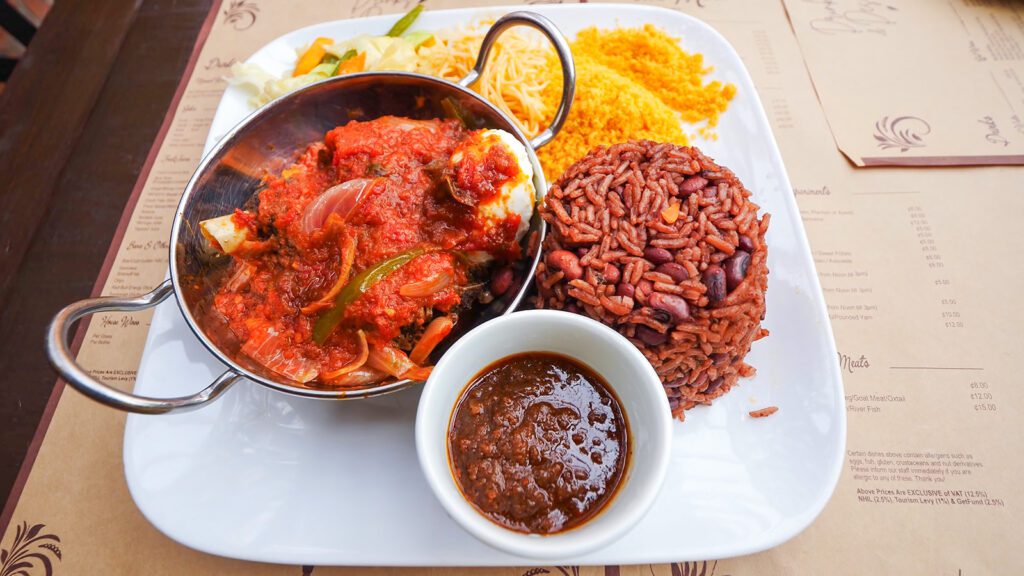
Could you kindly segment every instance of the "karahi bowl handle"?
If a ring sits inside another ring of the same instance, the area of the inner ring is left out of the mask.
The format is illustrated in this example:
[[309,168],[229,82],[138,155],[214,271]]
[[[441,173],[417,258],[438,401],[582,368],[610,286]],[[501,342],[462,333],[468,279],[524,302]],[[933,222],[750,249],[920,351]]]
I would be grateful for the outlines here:
[[105,297],[82,300],[69,305],[56,314],[48,327],[46,337],[46,353],[55,370],[73,387],[90,398],[108,406],[128,412],[147,414],[158,414],[187,411],[200,407],[216,399],[233,384],[242,379],[242,375],[228,369],[204,389],[192,395],[173,398],[155,398],[135,395],[115,388],[97,379],[86,371],[77,361],[70,347],[71,329],[78,320],[97,313],[113,311],[137,312],[156,306],[175,292],[171,279],[167,280],[154,290],[144,295],[133,298]]
[[530,140],[530,145],[536,150],[549,143],[557,134],[565,123],[573,103],[576,80],[576,75],[573,58],[568,43],[557,27],[546,17],[533,12],[517,11],[505,15],[498,19],[487,32],[482,42],[481,48],[474,66],[458,83],[462,87],[468,88],[478,81],[486,65],[487,60],[493,46],[501,34],[510,28],[523,25],[537,29],[552,42],[561,64],[563,81],[561,101],[550,125]]

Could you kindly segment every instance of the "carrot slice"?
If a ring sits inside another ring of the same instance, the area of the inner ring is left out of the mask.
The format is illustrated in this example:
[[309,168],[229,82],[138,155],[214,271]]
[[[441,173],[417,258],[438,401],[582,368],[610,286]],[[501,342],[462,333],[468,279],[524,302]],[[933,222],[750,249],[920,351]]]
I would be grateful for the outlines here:
[[365,69],[366,53],[363,52],[358,54],[354,57],[340,63],[336,72],[335,75],[339,75],[360,72]]
[[666,208],[662,210],[661,215],[664,221],[668,224],[674,224],[678,220],[680,207],[678,203],[672,203]]
[[293,77],[309,73],[312,69],[318,65],[326,54],[326,46],[334,43],[332,39],[324,37],[318,37],[301,56],[296,65],[293,73]]

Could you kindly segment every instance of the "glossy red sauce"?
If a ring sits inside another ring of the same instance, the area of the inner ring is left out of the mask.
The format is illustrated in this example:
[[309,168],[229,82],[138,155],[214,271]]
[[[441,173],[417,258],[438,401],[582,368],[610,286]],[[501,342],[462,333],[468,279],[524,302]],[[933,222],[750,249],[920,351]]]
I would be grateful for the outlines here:
[[[370,122],[353,122],[329,131],[323,141],[311,145],[296,163],[280,174],[268,177],[254,213],[236,211],[234,222],[249,227],[259,240],[234,257],[233,269],[214,296],[214,305],[242,345],[242,353],[280,375],[296,381],[320,381],[318,376],[338,369],[358,358],[361,347],[356,331],[363,330],[371,347],[394,345],[404,328],[419,329],[433,317],[451,311],[461,303],[461,295],[472,274],[465,252],[485,251],[500,259],[517,259],[520,250],[515,238],[520,216],[510,215],[493,225],[484,226],[475,208],[456,201],[438,185],[453,152],[464,139],[478,137],[453,120],[416,121],[386,116]],[[393,256],[418,248],[430,249],[390,274],[346,307],[341,325],[321,344],[313,341],[313,329],[319,314],[302,313],[302,309],[323,298],[339,279],[346,243],[354,243],[354,257],[349,278]],[[464,164],[457,177],[481,201],[494,195],[496,189],[519,171],[511,155],[495,153]],[[303,218],[309,204],[334,185],[359,178],[372,179],[346,217],[331,216],[319,229],[304,231]],[[402,286],[441,275],[453,278],[444,288],[425,296],[405,296],[399,293]]]
[[[461,197],[471,205],[486,203],[496,196],[501,183],[518,173],[518,165],[513,155],[505,147],[493,146],[470,146],[466,153],[466,157],[473,161],[460,163],[459,168],[452,176],[451,184],[463,193]],[[473,133],[467,138],[479,142],[485,139],[497,139],[498,137],[492,134]]]

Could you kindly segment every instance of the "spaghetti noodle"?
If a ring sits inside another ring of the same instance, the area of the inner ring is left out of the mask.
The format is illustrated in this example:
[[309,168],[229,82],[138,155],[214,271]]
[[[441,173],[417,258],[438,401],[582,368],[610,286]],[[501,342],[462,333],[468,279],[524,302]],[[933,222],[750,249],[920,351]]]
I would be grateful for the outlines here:
[[[541,35],[529,30],[511,30],[502,35],[492,49],[487,66],[473,89],[519,123],[524,132],[531,137],[539,133],[550,120],[553,112],[545,102],[544,94],[548,87],[549,57],[554,53]],[[435,36],[433,45],[419,47],[417,72],[456,81],[466,75],[473,67],[486,30],[493,22],[479,21],[474,23],[440,31]]]

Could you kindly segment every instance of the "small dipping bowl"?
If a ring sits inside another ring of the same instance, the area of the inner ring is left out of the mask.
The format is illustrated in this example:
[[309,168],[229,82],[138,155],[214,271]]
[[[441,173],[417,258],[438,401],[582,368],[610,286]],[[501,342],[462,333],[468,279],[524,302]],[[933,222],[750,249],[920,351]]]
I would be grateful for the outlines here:
[[[607,326],[583,316],[561,311],[533,310],[496,318],[477,327],[458,340],[438,362],[423,389],[418,408],[415,434],[420,465],[431,488],[449,515],[466,530],[483,542],[510,554],[539,559],[562,559],[584,555],[614,542],[641,520],[653,503],[664,481],[670,457],[672,420],[669,405],[659,377],[643,355],[625,338]],[[630,457],[616,493],[600,512],[583,524],[565,531],[547,535],[521,533],[498,525],[478,511],[461,493],[449,462],[448,437],[452,415],[464,391],[481,371],[503,358],[524,352],[547,352],[567,356],[589,367],[602,376],[617,397],[628,425]]]

